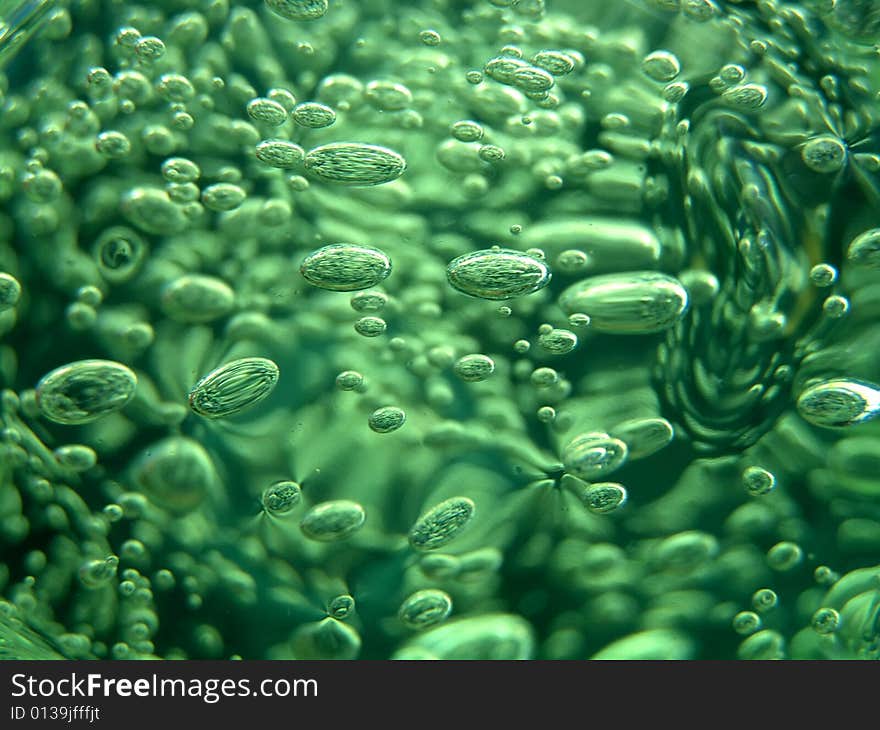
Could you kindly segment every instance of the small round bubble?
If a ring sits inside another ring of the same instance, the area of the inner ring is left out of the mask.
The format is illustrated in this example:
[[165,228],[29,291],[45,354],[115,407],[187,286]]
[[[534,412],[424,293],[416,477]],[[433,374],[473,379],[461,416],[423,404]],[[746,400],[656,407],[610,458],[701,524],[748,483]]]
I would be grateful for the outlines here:
[[556,355],[561,355],[566,354],[572,351],[577,347],[578,341],[577,335],[569,330],[553,328],[550,331],[540,334],[538,338],[538,343],[546,352]]
[[430,29],[426,29],[419,32],[419,40],[425,45],[431,47],[439,46],[442,42],[442,37],[437,31]]
[[839,138],[829,135],[824,135],[812,139],[806,142],[801,149],[801,156],[804,163],[809,169],[817,173],[826,174],[837,172],[843,168],[847,157],[847,149],[845,145]]
[[826,263],[820,263],[811,268],[809,274],[811,282],[818,288],[825,288],[830,286],[835,283],[838,277],[838,273],[836,268]]
[[369,415],[368,424],[371,430],[377,433],[382,434],[389,433],[397,430],[403,426],[406,420],[406,414],[401,408],[394,406],[386,406],[375,410]]
[[740,635],[747,636],[752,634],[759,630],[762,626],[762,621],[759,615],[752,611],[741,611],[736,614],[732,621],[732,625],[735,632]]
[[0,312],[14,308],[19,302],[21,295],[21,286],[17,279],[10,274],[4,272],[0,272]]
[[674,54],[668,51],[659,50],[651,53],[644,58],[642,62],[642,70],[646,76],[655,81],[660,82],[670,82],[678,76],[681,70],[680,62]]
[[356,294],[351,298],[350,303],[352,309],[358,312],[377,312],[382,310],[386,305],[388,301],[388,296],[382,292],[372,291],[363,291]]
[[626,462],[628,455],[628,449],[625,443],[604,433],[587,433],[578,436],[571,440],[563,449],[562,458],[565,470],[570,473],[587,481],[606,475],[618,469]]
[[834,633],[840,628],[841,622],[840,614],[833,608],[823,607],[816,610],[811,619],[811,627],[819,635],[826,636]]
[[337,388],[343,391],[352,391],[361,387],[364,382],[364,378],[362,374],[356,371],[343,371],[337,375],[335,381]]
[[402,623],[413,629],[423,629],[438,624],[446,619],[452,611],[452,599],[446,592],[436,589],[424,589],[416,592],[407,597],[401,605],[398,614]]
[[463,293],[475,297],[492,300],[504,300],[527,295],[542,289],[549,283],[551,276],[550,271],[545,262],[521,252],[497,248],[492,248],[460,256],[449,263],[447,267],[447,279],[454,288]]
[[583,500],[586,507],[595,514],[606,514],[617,511],[627,502],[627,491],[621,484],[613,483],[597,483],[591,485],[584,491]]
[[342,620],[348,617],[355,609],[355,601],[352,596],[345,594],[334,597],[329,603],[327,607],[327,611],[330,616],[338,620]]
[[461,120],[454,123],[450,130],[452,137],[457,140],[466,143],[479,141],[484,135],[484,129],[479,123],[471,120]]
[[288,480],[283,480],[274,483],[265,489],[261,496],[261,504],[266,513],[276,516],[282,516],[290,513],[301,502],[301,489],[298,483]]
[[752,597],[752,605],[755,611],[762,613],[774,608],[778,603],[778,596],[774,590],[767,588],[763,588],[756,591]]
[[767,562],[771,569],[782,572],[791,570],[800,564],[803,559],[803,552],[798,544],[788,541],[782,541],[771,547],[767,554]]
[[374,286],[389,276],[392,269],[391,261],[386,254],[376,248],[351,244],[331,244],[311,253],[305,258],[300,267],[300,273],[309,283],[317,287],[333,291],[353,291],[366,289]]
[[366,316],[357,320],[354,325],[355,331],[362,336],[370,338],[378,337],[385,333],[387,329],[387,324],[383,318],[372,316]]
[[320,542],[332,542],[347,539],[363,527],[366,519],[366,514],[361,504],[348,500],[336,500],[318,504],[311,508],[301,521],[300,527],[304,535],[310,539]]

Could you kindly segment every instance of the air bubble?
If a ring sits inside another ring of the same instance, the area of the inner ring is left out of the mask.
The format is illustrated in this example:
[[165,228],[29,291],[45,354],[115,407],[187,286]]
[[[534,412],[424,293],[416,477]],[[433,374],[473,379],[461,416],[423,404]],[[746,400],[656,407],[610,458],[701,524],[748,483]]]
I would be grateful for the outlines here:
[[726,89],[721,95],[723,100],[730,106],[743,111],[757,110],[763,106],[767,98],[767,89],[763,85],[755,84],[743,84]]
[[336,113],[330,106],[316,102],[304,102],[296,106],[292,113],[292,117],[295,123],[305,128],[314,129],[326,128],[334,124],[336,120]]
[[811,268],[809,274],[811,282],[818,288],[826,288],[832,285],[837,281],[838,273],[835,267],[825,263],[820,263]]
[[797,544],[789,541],[783,541],[771,547],[767,554],[767,562],[771,569],[782,572],[791,570],[802,562],[803,558],[803,551]]
[[346,500],[336,500],[321,503],[312,507],[304,517],[300,525],[303,534],[310,539],[320,542],[332,542],[347,539],[363,527],[366,519],[366,514],[362,506],[354,501]]
[[414,549],[421,551],[435,550],[444,546],[456,538],[472,519],[474,515],[475,506],[473,501],[465,497],[453,497],[436,505],[420,516],[409,532],[409,542]]
[[285,19],[301,21],[321,19],[326,13],[329,5],[328,0],[264,0],[267,7],[273,12]]
[[337,387],[343,391],[351,391],[359,389],[364,384],[364,378],[361,373],[354,371],[343,371],[337,375],[335,382]]
[[617,425],[610,434],[625,442],[628,448],[629,459],[638,459],[653,455],[670,444],[674,436],[674,430],[672,424],[664,418],[640,418],[627,421]]
[[324,182],[356,186],[369,186],[387,183],[401,176],[406,169],[406,162],[400,154],[385,147],[361,143],[332,143],[309,150],[304,159],[304,165],[307,170]]
[[531,294],[543,288],[549,283],[551,276],[550,271],[545,262],[517,251],[497,248],[479,251],[461,256],[451,261],[447,267],[447,277],[450,284],[459,291],[474,297],[492,300],[504,300]]
[[847,147],[839,138],[829,135],[822,135],[806,142],[801,149],[801,156],[804,163],[808,168],[817,173],[826,174],[840,171],[844,167],[847,157]]
[[540,334],[538,338],[538,343],[546,352],[556,355],[561,355],[566,354],[572,351],[577,347],[578,341],[577,335],[569,330],[553,328],[550,331]]
[[627,502],[627,491],[620,483],[594,483],[584,490],[583,502],[591,512],[598,514],[606,514],[617,511]]
[[776,478],[772,473],[762,467],[754,466],[749,466],[742,472],[742,483],[745,490],[749,495],[754,497],[761,496],[768,494],[774,490],[776,485]]
[[453,138],[459,141],[467,143],[479,141],[484,135],[483,127],[477,122],[470,120],[461,120],[454,123],[451,127],[450,132]]
[[21,286],[17,279],[10,274],[4,272],[0,272],[0,313],[13,308],[18,304],[21,294]]
[[305,154],[303,148],[296,144],[287,140],[275,139],[268,139],[260,142],[255,149],[255,155],[257,159],[269,166],[280,169],[291,169],[303,162]]
[[290,480],[283,480],[274,483],[265,489],[260,497],[263,510],[268,514],[275,516],[281,516],[289,514],[300,502],[302,497],[300,485]]
[[277,384],[280,375],[278,367],[272,360],[260,357],[248,357],[235,360],[219,367],[199,380],[190,391],[188,400],[191,409],[196,413],[207,418],[220,418],[236,415],[259,403],[270,395]]
[[398,615],[402,623],[413,629],[424,629],[440,623],[448,617],[452,610],[452,599],[446,592],[436,589],[426,589],[415,592],[405,599],[399,609]]
[[776,607],[778,603],[778,595],[771,589],[767,588],[763,588],[758,590],[753,594],[751,602],[754,609],[759,613],[763,613]]
[[680,62],[674,54],[668,51],[653,51],[642,60],[642,71],[651,79],[658,82],[670,82],[678,76],[681,70]]
[[661,332],[671,327],[684,316],[688,306],[688,295],[682,284],[675,278],[656,272],[635,272],[594,276],[577,283],[564,290],[559,299],[560,306],[569,314],[576,312],[587,314],[591,320],[591,326],[594,330],[611,334],[637,335]]
[[626,462],[628,455],[627,445],[622,441],[600,432],[593,432],[579,435],[571,440],[564,448],[562,454],[563,465],[567,472],[587,481],[592,481],[597,478],[602,477],[615,471]]
[[335,291],[351,291],[367,289],[374,286],[389,276],[392,269],[391,262],[387,255],[378,249],[359,245],[342,243],[328,245],[308,255],[300,266],[300,273],[311,284],[320,288]]
[[752,611],[741,611],[734,616],[732,623],[733,628],[736,633],[745,636],[751,635],[762,628],[762,621],[759,615]]
[[401,408],[394,406],[386,406],[375,410],[369,415],[368,424],[371,430],[377,433],[382,434],[389,433],[397,430],[403,426],[406,420],[406,414]]
[[335,619],[342,620],[348,617],[355,609],[355,599],[351,596],[346,594],[334,597],[329,603],[327,607],[328,614]]
[[437,31],[429,29],[420,31],[419,36],[420,41],[426,46],[433,47],[439,46],[442,42],[442,37]]
[[843,378],[818,382],[806,388],[797,398],[796,407],[800,416],[813,425],[830,428],[839,428],[851,426],[866,422],[880,415],[880,387],[872,383],[855,379]]
[[186,323],[204,323],[218,319],[230,313],[234,309],[235,297],[233,290],[223,281],[214,277],[196,274],[187,274],[172,281],[163,288],[161,294],[161,304],[164,313],[173,320]]
[[133,396],[137,385],[137,379],[133,371],[121,363],[110,361],[93,359],[74,362],[57,368],[42,378],[36,386],[36,397],[41,413],[48,419],[57,423],[69,425],[88,423],[123,408]]
[[372,316],[366,316],[357,320],[354,325],[355,331],[362,336],[370,338],[381,336],[387,331],[387,324],[383,318]]
[[461,379],[467,382],[478,382],[486,380],[491,376],[495,369],[495,362],[489,357],[482,354],[470,354],[460,358],[455,362],[453,369],[456,375]]
[[203,189],[202,194],[202,203],[210,210],[221,212],[233,210],[239,207],[246,200],[246,194],[243,188],[237,185],[230,183],[222,182],[210,185]]

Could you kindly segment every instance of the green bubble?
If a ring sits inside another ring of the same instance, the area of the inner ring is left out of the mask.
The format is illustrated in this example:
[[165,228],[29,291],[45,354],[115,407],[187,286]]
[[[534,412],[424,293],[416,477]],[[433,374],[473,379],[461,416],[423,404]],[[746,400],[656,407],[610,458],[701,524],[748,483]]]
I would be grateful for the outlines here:
[[363,143],[332,143],[309,150],[304,159],[305,169],[320,180],[326,183],[355,186],[370,186],[383,184],[399,178],[406,169],[406,162],[400,154],[385,147]]
[[579,435],[570,441],[563,449],[562,458],[565,470],[570,473],[582,479],[589,481],[605,476],[619,469],[626,461],[628,457],[628,449],[626,443],[605,433],[593,432]]
[[480,354],[472,354],[463,356],[454,362],[453,370],[458,377],[466,382],[478,382],[486,380],[491,376],[495,369],[495,363],[490,357]]
[[302,519],[300,527],[304,535],[310,539],[320,542],[333,542],[348,539],[363,527],[366,519],[366,514],[361,504],[348,500],[336,500],[322,503],[311,508]]
[[447,268],[447,280],[457,290],[474,297],[493,300],[506,300],[531,294],[543,288],[549,283],[551,276],[549,269],[543,261],[517,251],[501,249],[487,249],[459,257],[450,262]]
[[389,276],[392,270],[392,265],[388,256],[376,248],[352,244],[341,243],[326,246],[308,255],[303,261],[300,267],[300,273],[309,283],[317,287],[333,291],[352,291],[366,289],[374,286]]
[[444,621],[450,614],[452,610],[452,599],[446,592],[436,589],[426,589],[414,593],[407,597],[401,605],[398,614],[401,621],[410,628],[419,629],[425,629]]
[[377,433],[383,434],[392,432],[397,430],[403,426],[406,420],[406,415],[404,411],[398,407],[394,406],[385,406],[374,411],[369,415],[368,424],[371,430]]
[[436,505],[423,514],[415,523],[409,533],[409,542],[412,547],[420,551],[436,550],[454,540],[470,522],[474,516],[475,506],[473,501],[465,497],[453,497]]
[[99,419],[124,407],[133,397],[137,383],[136,375],[126,366],[118,362],[94,359],[73,362],[53,370],[41,379],[36,387],[37,400],[41,413],[48,419],[57,423],[70,425],[88,423]]
[[274,483],[264,490],[261,496],[261,503],[266,513],[275,516],[282,516],[290,513],[301,502],[301,489],[298,483],[288,480],[283,480]]
[[271,394],[278,382],[280,375],[279,367],[270,359],[257,357],[249,357],[235,360],[219,367],[203,377],[190,390],[188,398],[190,408],[196,413],[207,418],[223,418],[240,413],[264,400]]

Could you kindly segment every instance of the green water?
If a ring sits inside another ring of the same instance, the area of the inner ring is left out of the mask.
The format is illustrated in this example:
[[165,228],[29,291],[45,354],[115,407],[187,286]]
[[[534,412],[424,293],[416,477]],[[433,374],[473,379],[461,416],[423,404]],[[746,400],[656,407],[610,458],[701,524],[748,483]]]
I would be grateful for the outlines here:
[[810,2],[467,0],[384,1],[74,0],[0,3],[0,584],[0,658],[876,659],[880,652],[880,179],[880,3],[864,1]]

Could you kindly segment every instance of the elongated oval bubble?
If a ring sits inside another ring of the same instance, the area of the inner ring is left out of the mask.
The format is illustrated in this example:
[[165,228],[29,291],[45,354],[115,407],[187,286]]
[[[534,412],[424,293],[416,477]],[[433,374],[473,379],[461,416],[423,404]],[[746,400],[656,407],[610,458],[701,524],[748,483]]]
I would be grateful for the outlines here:
[[560,295],[559,304],[568,314],[585,313],[591,318],[591,326],[594,330],[611,334],[624,334],[633,335],[658,333],[668,329],[683,317],[688,307],[688,295],[682,284],[676,278],[657,272],[635,272],[623,274],[608,274],[588,278],[570,286]]
[[871,420],[880,414],[880,387],[872,383],[855,379],[844,378],[819,382],[805,389],[798,397],[796,403],[798,413],[806,420],[815,425],[824,427],[837,428],[852,426]]
[[488,249],[464,255],[452,260],[447,267],[447,279],[452,286],[459,291],[474,297],[492,300],[506,300],[531,294],[545,287],[550,282],[551,274],[545,262],[521,252],[503,249]]
[[300,267],[300,273],[311,284],[320,288],[335,291],[353,291],[371,288],[389,276],[392,269],[391,261],[381,250],[371,247],[345,243],[328,245],[308,255],[303,261]]
[[313,540],[320,542],[333,542],[346,539],[362,528],[366,519],[365,509],[358,503],[348,500],[333,500],[316,505],[309,510],[299,524],[304,535]]
[[310,150],[305,156],[304,163],[305,169],[324,182],[341,185],[360,186],[370,186],[383,184],[399,178],[406,169],[406,161],[400,154],[386,147],[364,143],[331,143]]
[[419,551],[435,550],[447,544],[457,537],[472,519],[474,514],[475,506],[473,501],[465,497],[453,497],[434,506],[421,516],[412,527],[409,534],[409,542],[412,547]]
[[133,371],[123,364],[112,361],[94,359],[74,362],[60,367],[45,375],[36,386],[36,397],[42,415],[57,423],[71,425],[88,423],[99,419],[124,407],[133,396],[137,385],[137,378]]
[[325,15],[329,6],[328,0],[265,0],[265,5],[272,11],[283,18],[298,21],[319,19]]
[[248,357],[239,359],[223,365],[201,378],[192,388],[189,394],[189,404],[191,409],[199,415],[209,418],[219,418],[231,416],[242,412],[268,397],[274,389],[280,376],[279,367],[270,359],[257,357]]

